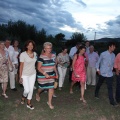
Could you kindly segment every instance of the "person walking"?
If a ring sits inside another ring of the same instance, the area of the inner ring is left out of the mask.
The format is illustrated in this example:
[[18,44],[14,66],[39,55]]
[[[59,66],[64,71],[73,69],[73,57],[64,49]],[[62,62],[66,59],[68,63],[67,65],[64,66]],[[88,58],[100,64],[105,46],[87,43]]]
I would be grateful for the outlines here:
[[36,78],[36,73],[35,64],[37,60],[37,55],[35,51],[35,46],[36,48],[34,41],[32,40],[28,40],[25,44],[24,53],[23,51],[20,55],[20,62],[19,75],[20,79],[19,82],[23,84],[24,90],[21,100],[21,104],[24,104],[25,102],[26,97],[27,99],[27,108],[31,109],[32,111],[34,108],[34,107],[31,103],[32,96],[33,94],[33,90]]
[[39,58],[38,59],[38,63],[37,68],[38,72],[37,75],[38,85],[39,89],[38,87],[38,92],[36,94],[36,99],[39,103],[40,99],[40,94],[44,89],[48,89],[48,99],[47,103],[50,109],[54,109],[54,106],[52,104],[52,99],[54,92],[54,82],[56,77],[58,80],[58,75],[55,62],[54,60],[55,58],[55,54],[52,54],[52,43],[49,42],[45,42],[43,45],[43,51]]
[[108,93],[110,104],[114,106],[116,105],[116,103],[113,96],[113,72],[112,72],[114,64],[115,56],[116,55],[112,52],[115,50],[115,43],[113,42],[109,42],[108,45],[108,50],[104,52],[102,52],[97,63],[96,64],[96,68],[99,75],[99,79],[97,84],[96,86],[95,93],[95,97],[98,98],[99,98],[99,92],[100,88],[102,85],[105,79],[106,81],[107,86],[108,90]]

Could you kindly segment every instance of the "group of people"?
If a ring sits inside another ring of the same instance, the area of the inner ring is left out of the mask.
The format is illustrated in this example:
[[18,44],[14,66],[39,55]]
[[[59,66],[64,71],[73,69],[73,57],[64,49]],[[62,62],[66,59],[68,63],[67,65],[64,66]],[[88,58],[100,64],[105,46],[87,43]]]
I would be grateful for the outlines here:
[[[38,85],[38,89],[36,95],[36,99],[39,103],[40,99],[40,95],[44,89],[48,91],[48,99],[47,103],[50,109],[54,109],[54,107],[52,103],[52,99],[54,94],[54,85],[55,79],[58,79],[58,83],[59,90],[63,90],[64,82],[68,66],[69,66],[70,69],[69,74],[70,72],[69,77],[71,81],[70,90],[70,94],[74,93],[73,92],[73,87],[76,82],[80,83],[81,95],[80,99],[83,103],[87,103],[84,97],[85,87],[86,89],[86,84],[96,86],[95,93],[95,97],[99,99],[99,91],[102,84],[105,79],[106,79],[110,104],[115,105],[117,101],[118,102],[120,102],[120,81],[119,83],[120,77],[119,73],[120,71],[120,54],[117,55],[116,58],[113,52],[115,49],[115,44],[111,41],[108,46],[108,50],[102,53],[101,52],[100,58],[97,52],[94,52],[94,47],[93,45],[89,45],[89,41],[87,41],[85,45],[80,44],[82,43],[77,43],[75,47],[71,48],[69,55],[68,52],[67,54],[68,48],[65,46],[62,47],[62,51],[57,55],[56,54],[52,49],[52,43],[46,41],[43,45],[43,49],[40,55],[39,56],[36,52],[36,46],[34,41],[30,40],[26,41],[24,48],[22,52],[21,51],[18,46],[19,46],[19,43],[16,39],[11,46],[11,40],[7,39],[4,41],[0,41],[0,82],[3,90],[2,95],[6,98],[8,98],[6,92],[8,80],[9,77],[10,82],[10,86],[11,90],[16,91],[18,91],[17,90],[15,86],[15,80],[18,81],[18,75],[20,84],[22,84],[24,89],[21,100],[21,104],[24,104],[26,99],[27,101],[27,108],[31,109],[33,111],[34,107],[31,103],[32,98],[33,94],[33,91],[36,79],[37,79]],[[113,87],[112,89],[113,83],[113,66],[116,70],[117,79],[116,94],[116,102],[115,101],[113,95]],[[99,79],[97,83],[96,82],[96,73],[97,71],[99,75]]]

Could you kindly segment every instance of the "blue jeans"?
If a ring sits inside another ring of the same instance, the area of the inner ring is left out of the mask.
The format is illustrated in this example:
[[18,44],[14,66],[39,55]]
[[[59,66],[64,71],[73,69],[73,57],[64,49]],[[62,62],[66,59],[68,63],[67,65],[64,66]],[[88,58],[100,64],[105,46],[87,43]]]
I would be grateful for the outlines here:
[[102,85],[105,79],[106,79],[107,89],[108,89],[108,93],[110,104],[113,104],[114,103],[113,92],[113,87],[112,89],[113,83],[113,77],[105,77],[100,75],[99,78],[98,82],[96,86],[95,92],[95,96],[98,97],[98,95],[100,88]]
[[116,75],[116,96],[115,97],[117,102],[119,103],[120,101],[120,74],[118,75]]

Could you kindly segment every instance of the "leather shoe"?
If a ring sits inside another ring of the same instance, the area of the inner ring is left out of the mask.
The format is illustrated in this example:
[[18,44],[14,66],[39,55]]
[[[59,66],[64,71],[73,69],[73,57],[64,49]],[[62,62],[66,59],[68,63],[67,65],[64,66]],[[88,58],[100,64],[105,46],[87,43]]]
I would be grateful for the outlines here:
[[18,89],[14,88],[10,90],[17,91],[17,90]]

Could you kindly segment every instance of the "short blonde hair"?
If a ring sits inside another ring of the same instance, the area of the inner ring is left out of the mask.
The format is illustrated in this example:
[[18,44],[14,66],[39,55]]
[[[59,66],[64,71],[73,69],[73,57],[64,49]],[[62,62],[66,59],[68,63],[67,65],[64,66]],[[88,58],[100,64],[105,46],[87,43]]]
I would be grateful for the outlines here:
[[50,42],[46,42],[43,44],[43,48],[45,48],[47,46],[51,46],[52,48],[52,43]]

